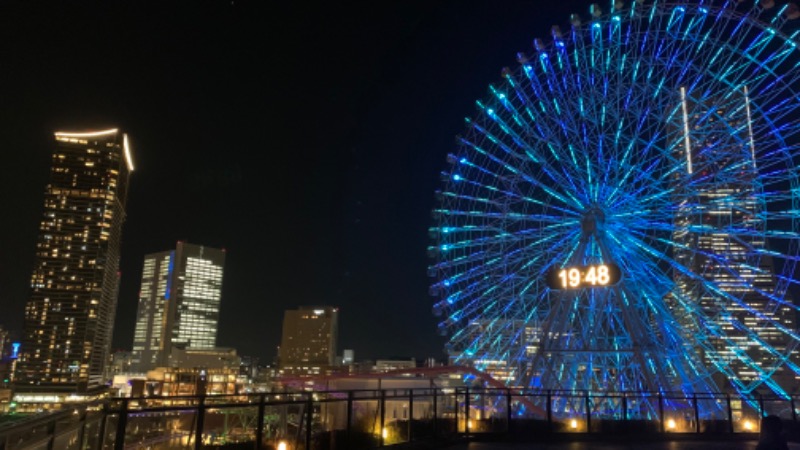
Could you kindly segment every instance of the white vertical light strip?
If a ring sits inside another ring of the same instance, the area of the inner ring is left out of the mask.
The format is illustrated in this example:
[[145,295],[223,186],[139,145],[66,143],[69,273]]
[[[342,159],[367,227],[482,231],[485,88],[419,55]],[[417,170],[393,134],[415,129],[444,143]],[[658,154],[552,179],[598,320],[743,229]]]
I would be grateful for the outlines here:
[[751,153],[752,163],[754,170],[756,167],[756,159],[755,154],[753,134],[751,116],[751,111],[749,99],[749,92],[746,84],[743,88],[744,92],[747,117],[748,130],[749,134],[749,142]]
[[688,114],[687,106],[686,101],[686,90],[684,86],[680,88],[681,93],[682,111],[683,115],[684,135],[685,153],[686,151],[687,165],[688,173],[691,174],[693,172],[691,155],[691,146],[689,133]]
[[128,139],[127,134],[123,134],[123,144],[125,157],[128,168],[128,169],[131,173],[134,169],[130,150],[128,142]]

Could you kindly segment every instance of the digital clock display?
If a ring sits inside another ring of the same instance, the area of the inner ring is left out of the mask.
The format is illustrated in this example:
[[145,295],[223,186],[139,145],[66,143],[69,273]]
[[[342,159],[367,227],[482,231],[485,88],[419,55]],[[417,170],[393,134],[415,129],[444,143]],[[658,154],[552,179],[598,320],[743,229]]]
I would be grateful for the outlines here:
[[574,289],[612,286],[618,283],[621,278],[621,272],[618,266],[612,263],[604,263],[582,266],[570,266],[554,269],[549,272],[547,276],[548,286],[552,289]]

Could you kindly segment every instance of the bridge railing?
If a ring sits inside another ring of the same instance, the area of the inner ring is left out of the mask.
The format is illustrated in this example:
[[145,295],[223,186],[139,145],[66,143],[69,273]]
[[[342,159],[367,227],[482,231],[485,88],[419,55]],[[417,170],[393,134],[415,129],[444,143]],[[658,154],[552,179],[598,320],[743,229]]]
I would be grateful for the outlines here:
[[797,411],[794,398],[751,397],[743,398],[721,394],[699,394],[636,392],[600,393],[593,392],[466,388],[427,388],[279,393],[193,397],[158,397],[113,399],[101,405],[84,405],[44,416],[37,416],[0,426],[0,450],[136,450],[207,449],[214,448],[302,450],[368,449],[415,441],[454,438],[501,438],[534,439],[550,434],[646,433],[650,435],[706,434],[729,435],[758,432],[760,418],[770,413],[783,418],[790,434],[797,430]]

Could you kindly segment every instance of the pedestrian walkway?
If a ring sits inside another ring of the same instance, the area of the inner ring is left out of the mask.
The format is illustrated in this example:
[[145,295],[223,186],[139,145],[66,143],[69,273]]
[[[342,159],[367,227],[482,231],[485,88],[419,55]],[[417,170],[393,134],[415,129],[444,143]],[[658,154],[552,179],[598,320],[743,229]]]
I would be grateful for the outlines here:
[[[593,441],[571,442],[521,443],[501,443],[479,442],[464,443],[446,447],[446,450],[638,450],[642,449],[649,450],[754,450],[758,441],[719,441],[703,440],[701,441],[682,441],[654,442],[650,441],[641,443],[631,442],[599,442]],[[789,443],[790,450],[800,450],[800,443]]]

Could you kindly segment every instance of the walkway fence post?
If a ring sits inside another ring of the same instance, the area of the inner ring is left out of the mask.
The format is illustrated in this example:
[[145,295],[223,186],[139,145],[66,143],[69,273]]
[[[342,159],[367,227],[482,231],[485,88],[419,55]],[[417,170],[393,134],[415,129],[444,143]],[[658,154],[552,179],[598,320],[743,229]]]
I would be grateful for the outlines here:
[[311,448],[312,435],[313,417],[314,398],[312,393],[308,394],[307,406],[305,438],[305,450],[310,450]]
[[205,396],[201,395],[197,406],[196,417],[196,426],[194,440],[195,440],[194,445],[195,450],[201,450],[203,445],[203,440],[202,438],[204,429],[205,411]]
[[256,449],[261,450],[263,447],[263,440],[264,422],[265,412],[266,394],[259,394],[259,399],[256,434]]
[[407,433],[409,442],[413,441],[413,421],[414,399],[414,392],[413,388],[408,390],[409,395],[408,414],[408,422]]
[[438,399],[437,390],[434,386],[432,389],[433,391],[432,405],[433,413],[433,434],[435,437],[438,436],[438,414],[437,407],[438,407],[437,403]]
[[353,416],[354,396],[354,392],[349,390],[347,396],[346,415],[346,437],[348,445],[352,445],[352,440],[353,436],[352,429]]
[[87,425],[87,421],[88,413],[86,408],[83,408],[80,412],[79,421],[80,425],[77,436],[77,441],[79,446],[82,446],[78,448],[83,448],[84,443],[85,439],[85,430]]
[[[124,450],[126,432],[127,422],[128,399],[124,397],[121,402],[120,410],[118,414],[117,428],[115,438],[114,446],[114,450]],[[101,442],[101,448],[104,443],[105,442]]]
[[469,387],[465,387],[465,419],[464,417],[465,424],[465,434],[469,434],[470,429],[469,431],[470,406]]
[[586,432],[589,433],[591,432],[591,403],[589,391],[586,391],[585,396],[586,418],[586,423],[587,427]]
[[625,423],[628,419],[628,411],[627,396],[623,392],[622,397],[622,419]]
[[380,445],[382,448],[385,444],[384,434],[385,420],[386,391],[381,389],[380,394],[380,421],[379,423],[380,427],[379,431],[380,439],[379,438]]
[[733,413],[730,394],[726,394],[727,414],[728,421],[729,427],[729,431],[730,433],[734,433]]
[[[103,414],[100,419],[98,429],[99,427],[98,434],[96,441],[97,447],[90,446],[89,449],[95,448],[101,450],[105,449],[106,431],[106,423],[108,419],[109,413],[109,403],[104,403],[102,407]],[[8,446],[5,447],[7,450]]]
[[506,430],[509,434],[512,430],[512,407],[511,390],[507,388],[506,391],[506,407],[507,409],[506,414],[507,426]]
[[453,394],[454,398],[454,408],[455,434],[458,434],[460,432],[459,423],[459,419],[458,392],[461,390],[457,387]]

